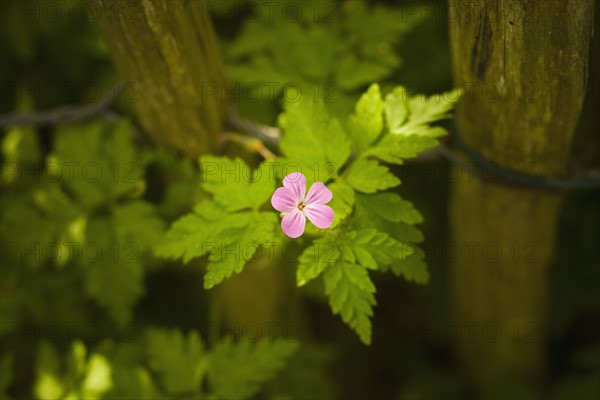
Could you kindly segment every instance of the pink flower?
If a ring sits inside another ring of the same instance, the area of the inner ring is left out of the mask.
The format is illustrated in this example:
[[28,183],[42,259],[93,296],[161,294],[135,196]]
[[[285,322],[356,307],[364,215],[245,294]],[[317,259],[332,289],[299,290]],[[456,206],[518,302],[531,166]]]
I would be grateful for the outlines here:
[[332,198],[332,192],[321,182],[315,182],[306,194],[306,177],[301,173],[296,172],[288,175],[283,179],[283,187],[278,188],[274,193],[271,199],[272,206],[283,215],[281,226],[284,233],[291,238],[296,238],[300,236],[305,232],[306,217],[318,228],[325,229],[331,226],[334,216],[333,210],[325,204],[329,202]]

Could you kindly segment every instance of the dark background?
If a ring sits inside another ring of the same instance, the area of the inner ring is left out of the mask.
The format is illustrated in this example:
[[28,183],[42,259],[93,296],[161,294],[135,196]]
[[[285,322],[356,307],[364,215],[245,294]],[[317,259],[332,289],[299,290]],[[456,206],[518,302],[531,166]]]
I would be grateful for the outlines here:
[[[294,388],[293,393],[313,397],[422,399],[467,398],[474,395],[456,360],[455,340],[466,340],[466,328],[462,327],[461,338],[456,339],[449,334],[449,295],[447,277],[454,261],[447,254],[455,245],[449,242],[447,206],[450,167],[445,159],[438,158],[401,167],[396,173],[403,177],[402,196],[414,202],[427,218],[422,226],[431,279],[427,287],[380,275],[375,277],[378,304],[373,321],[373,344],[368,347],[360,344],[355,335],[336,317],[332,316],[327,304],[309,294],[304,300],[312,338],[300,357],[270,385],[274,393],[278,387]],[[596,398],[600,393],[600,268],[600,206],[598,190],[565,191],[553,263],[548,271],[550,283],[548,325],[539,339],[547,342],[548,372],[542,395],[517,377],[509,376],[497,382],[496,398]],[[66,104],[86,104],[94,102],[118,80],[113,65],[93,25],[83,18],[63,19],[58,23],[32,18],[25,21],[17,15],[2,15],[1,32],[0,109],[2,113],[51,109]],[[202,271],[175,267],[154,269],[147,275],[145,296],[136,307],[135,320],[138,325],[176,326],[185,330],[206,328],[207,298],[202,287]],[[390,82],[410,84],[426,93],[435,93],[452,88],[451,66],[446,22],[443,15],[438,18],[426,18],[407,34],[396,50],[402,55],[403,65],[389,78]],[[600,168],[600,146],[598,116],[599,97],[598,34],[593,37],[589,86],[572,153],[586,169]],[[18,398],[29,392],[33,381],[31,345],[14,348],[21,357],[10,392]],[[215,25],[223,40],[236,37],[241,19],[217,16]],[[37,132],[46,151],[51,146],[53,127],[44,127]],[[120,99],[112,107],[117,113],[131,114],[127,102]],[[46,296],[63,295],[52,291],[51,282],[40,276],[40,285],[48,289]],[[272,110],[254,117],[275,125]],[[598,12],[595,18],[595,33],[600,30]],[[5,347],[3,337],[2,354],[13,349]],[[277,111],[278,103],[270,105]]]

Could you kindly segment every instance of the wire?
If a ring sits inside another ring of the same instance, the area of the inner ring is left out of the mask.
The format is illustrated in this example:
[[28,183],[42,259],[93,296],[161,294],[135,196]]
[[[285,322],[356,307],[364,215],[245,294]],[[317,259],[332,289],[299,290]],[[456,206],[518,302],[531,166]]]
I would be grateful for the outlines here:
[[[600,188],[600,179],[592,175],[598,175],[598,171],[587,171],[584,176],[572,174],[566,177],[548,177],[524,173],[514,169],[506,168],[486,158],[465,144],[454,125],[452,125],[449,130],[450,136],[455,146],[459,150],[481,170],[490,174],[494,175],[507,182],[515,185],[543,189],[559,190],[576,189],[595,189]],[[448,151],[447,147],[442,153],[448,158]],[[459,161],[458,164],[465,164]],[[453,158],[452,162],[457,162]]]
[[0,114],[0,129],[8,129],[15,126],[31,126],[38,127],[50,125],[55,125],[59,123],[65,123],[83,121],[107,114],[108,119],[114,116],[108,109],[118,97],[125,85],[116,84],[96,103],[88,105],[69,105],[49,110],[40,111],[25,113],[20,113]]
[[[444,142],[436,149],[437,153],[449,161],[464,169],[476,167],[481,171],[499,178],[497,183],[502,183],[531,188],[555,190],[582,189],[595,189],[600,188],[599,170],[592,170],[564,177],[548,177],[524,173],[520,171],[504,167],[488,159],[465,144],[454,125],[450,125],[449,131],[453,144],[470,162],[464,162],[454,149]],[[84,106],[67,106],[47,111],[28,113],[6,114],[0,115],[0,128],[6,128],[25,125],[34,126],[53,125],[59,123],[81,121],[104,115],[109,118],[114,118],[115,113],[108,110],[124,87],[118,83],[96,104]],[[257,139],[265,146],[260,149],[271,158],[272,153],[267,147],[276,150],[282,134],[280,129],[242,118],[238,115],[235,105],[229,106],[227,122],[235,131],[242,132]],[[246,143],[239,138],[229,134],[222,138]]]

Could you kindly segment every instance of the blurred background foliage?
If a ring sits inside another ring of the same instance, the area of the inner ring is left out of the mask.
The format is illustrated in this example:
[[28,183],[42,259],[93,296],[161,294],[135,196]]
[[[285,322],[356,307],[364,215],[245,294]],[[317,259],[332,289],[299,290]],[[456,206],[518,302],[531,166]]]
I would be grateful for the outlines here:
[[[323,299],[305,288],[300,292],[307,324],[298,352],[296,344],[279,340],[250,346],[218,340],[208,332],[209,298],[202,286],[202,270],[156,260],[150,252],[169,223],[203,198],[195,164],[146,141],[128,107],[135,96],[118,95],[109,117],[75,124],[12,128],[2,132],[1,241],[0,319],[2,347],[0,351],[0,397],[5,398],[157,398],[161,396],[228,398],[376,398],[421,399],[466,398],[474,396],[454,356],[455,339],[449,336],[447,272],[453,263],[445,254],[452,244],[448,242],[446,216],[449,168],[442,160],[406,165],[396,171],[403,179],[402,195],[419,206],[427,220],[422,227],[431,278],[428,286],[415,286],[400,280],[379,278],[373,344],[365,347],[331,314]],[[344,115],[369,83],[403,84],[414,92],[437,93],[452,87],[445,2],[424,1],[322,2],[321,19],[314,21],[307,1],[300,23],[290,23],[277,12],[272,20],[252,20],[258,2],[230,1],[211,4],[228,76],[246,94],[237,98],[242,115],[274,126],[281,107],[283,85],[291,81],[323,91],[318,95],[331,97],[331,110]],[[600,204],[596,192],[566,192],[554,262],[550,271],[551,288],[548,329],[540,333],[548,339],[548,378],[540,392],[514,376],[498,377],[496,398],[596,398],[600,393],[600,251]],[[5,0],[1,4],[1,113],[45,110],[68,104],[90,104],[98,101],[119,79],[82,1],[53,1],[62,14],[54,19],[41,0],[27,2],[25,9]],[[598,34],[593,40],[590,85],[573,153],[587,165],[598,167]],[[272,96],[252,96],[252,82],[278,82]],[[102,175],[90,182],[89,177],[99,165]],[[100,335],[80,330],[85,326],[101,331]],[[95,253],[98,243],[105,252]]]

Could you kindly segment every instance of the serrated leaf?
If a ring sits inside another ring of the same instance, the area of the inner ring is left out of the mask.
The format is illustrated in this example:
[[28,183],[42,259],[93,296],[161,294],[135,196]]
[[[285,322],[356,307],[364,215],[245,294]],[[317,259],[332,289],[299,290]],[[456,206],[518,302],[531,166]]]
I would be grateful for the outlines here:
[[346,182],[356,190],[368,194],[398,186],[401,182],[397,177],[390,173],[388,168],[373,160],[357,159],[348,168],[344,177]]
[[[404,217],[399,212],[390,207],[374,207],[372,203],[384,202],[386,198],[379,198],[382,194],[367,195],[356,193],[354,211],[352,221],[352,226],[356,229],[361,229],[374,228],[379,231],[388,233],[393,238],[402,243],[419,243],[423,241],[423,236],[420,230],[409,224],[402,222],[393,222]],[[391,201],[397,201],[390,198]]]
[[[376,157],[383,161],[394,164],[403,164],[405,160],[413,158],[417,156],[421,153],[429,149],[436,147],[439,143],[435,138],[427,136],[421,136],[413,135],[407,136],[387,134],[375,145],[367,149],[362,155],[363,157],[372,156]],[[437,130],[433,127],[426,127],[430,130]],[[444,129],[439,127],[444,133]]]
[[115,241],[115,226],[110,217],[99,217],[92,220],[87,226],[86,233],[87,242],[82,252],[81,266],[84,270],[85,290],[87,294],[107,310],[108,314],[116,321],[123,323],[130,319],[133,306],[144,292],[143,278],[144,272],[140,257],[139,246],[134,242],[121,242]]
[[301,77],[307,82],[324,81],[328,76],[331,70],[335,55],[336,38],[329,31],[326,26],[310,25],[303,25],[295,23],[287,23],[279,26],[279,36],[271,39],[274,43],[273,56],[275,64],[285,70],[293,71]]
[[339,173],[339,165],[332,162],[323,163],[321,162],[312,162],[294,161],[279,156],[276,160],[265,162],[265,168],[268,168],[270,173],[276,177],[278,185],[281,185],[283,178],[289,174],[295,172],[299,172],[306,176],[307,189],[315,182],[319,182],[326,183],[336,178]]
[[359,153],[363,151],[372,143],[376,140],[382,131],[384,122],[383,117],[383,103],[379,86],[378,84],[372,84],[366,92],[361,97],[357,103],[355,109],[355,113],[350,116],[348,123],[350,134],[357,148]]
[[341,258],[341,260],[327,268],[323,275],[325,286],[325,291],[329,298],[329,303],[333,313],[341,315],[342,320],[354,330],[359,336],[362,342],[369,345],[371,341],[371,323],[370,318],[373,314],[372,308],[376,303],[374,294],[376,290],[371,280],[365,267],[358,264],[350,263]]
[[[242,27],[241,33],[224,48],[229,65],[228,72],[231,78],[243,84],[260,82],[277,83],[274,87],[274,95],[278,97],[283,86],[290,82],[311,84],[308,91],[309,98],[316,90],[322,90],[334,78],[336,90],[351,92],[371,83],[387,78],[402,64],[395,47],[406,32],[423,18],[414,18],[414,14],[396,7],[372,6],[360,1],[345,4],[338,12],[325,6],[317,16],[313,5],[303,2],[297,3],[301,23],[290,24],[284,13],[272,13],[272,9],[259,4],[257,11],[263,15],[269,14],[272,18],[248,19]],[[330,24],[332,18],[340,18],[339,23]]]
[[379,232],[375,229],[364,229],[357,231],[352,231],[344,235],[339,245],[347,260],[353,263],[355,262],[368,269],[375,269],[382,268],[391,264],[393,260],[406,258],[414,252],[410,245],[397,241],[384,232]]
[[177,220],[173,223],[165,236],[163,242],[158,244],[154,252],[159,257],[174,259],[182,259],[184,263],[188,263],[192,259],[202,256],[208,252],[206,245],[207,241],[214,237],[216,241],[221,236],[223,230],[241,228],[244,224],[233,214],[229,215],[222,207],[211,201],[205,201],[200,203],[194,208],[194,212],[185,215]]
[[386,193],[378,193],[368,196],[368,202],[371,209],[378,215],[385,220],[393,222],[403,222],[409,224],[414,224],[421,223],[423,220],[421,213],[415,209],[412,203],[403,199],[398,194],[385,192]]
[[346,91],[354,91],[372,82],[380,81],[386,78],[399,64],[390,66],[377,60],[366,60],[361,58],[354,54],[349,53],[341,56],[335,68],[335,76],[340,88]]
[[406,91],[402,88],[396,88],[391,96],[386,97],[386,116],[390,133],[400,135],[417,135],[429,137],[438,137],[444,132],[437,129],[429,129],[428,124],[451,117],[450,111],[461,95],[461,90],[457,89],[437,95],[427,97],[423,95],[418,95],[411,97],[406,96]]
[[225,341],[217,343],[211,351],[208,375],[211,391],[220,398],[227,399],[246,399],[255,395],[259,390],[261,385],[275,376],[278,371],[284,367],[288,360],[297,349],[298,343],[279,340],[268,340],[264,339],[253,345],[248,341],[242,341],[236,344],[228,337]]
[[339,171],[350,155],[350,142],[345,133],[336,119],[331,119],[323,101],[313,99],[308,96],[302,96],[298,102],[286,102],[284,115],[285,125],[284,133],[280,142],[280,147],[286,157],[293,161],[299,161],[309,164],[316,162],[324,164],[333,163]]
[[208,267],[204,282],[205,289],[211,288],[233,274],[241,272],[247,261],[252,258],[259,246],[274,239],[274,230],[278,221],[275,213],[269,212],[254,212],[230,213],[221,206],[211,201],[206,201],[199,204],[192,213],[186,215],[173,223],[164,240],[154,251],[157,256],[174,259],[182,259],[185,264],[195,258],[210,254]]
[[112,213],[92,218],[84,227],[86,241],[81,251],[80,264],[84,271],[86,293],[101,305],[106,308],[111,317],[117,321],[122,322],[129,320],[133,305],[144,292],[143,280],[144,276],[143,258],[163,238],[164,224],[151,204],[141,201],[132,201],[115,206],[111,209]]
[[413,253],[404,259],[396,260],[392,263],[390,268],[396,276],[403,276],[407,281],[411,281],[420,284],[427,284],[429,280],[429,274],[427,266],[424,260],[424,253],[421,248],[415,245],[411,245],[414,251]]
[[296,280],[299,287],[304,285],[310,281],[316,278],[329,266],[336,263],[340,257],[340,253],[337,244],[325,238],[321,238],[316,240],[308,247],[303,252],[299,259],[298,267],[296,275]]
[[144,201],[131,201],[120,205],[114,208],[114,215],[113,219],[114,223],[115,239],[121,244],[134,243],[140,251],[149,251],[162,239],[165,229],[165,223],[158,215],[156,210],[153,205]]
[[265,243],[270,242],[274,239],[274,227],[278,221],[275,213],[267,212],[261,213],[249,213],[239,214],[237,217],[243,225],[239,229],[230,231],[225,235],[221,237],[221,241],[216,241],[212,242],[215,251],[211,251],[210,259],[204,279],[204,288],[209,289],[229,277],[234,273],[240,273],[248,260],[252,259],[259,246]]
[[238,158],[234,159],[205,155],[199,158],[202,171],[202,187],[214,196],[214,200],[229,211],[236,211],[248,208],[257,210],[271,197],[274,187],[274,181],[265,165],[261,164],[254,170],[242,160]]
[[134,145],[130,123],[126,120],[121,120],[116,123],[97,121],[89,123],[62,125],[58,127],[55,135],[53,152],[47,160],[47,168],[52,180],[60,180],[68,190],[73,193],[80,202],[89,207],[93,207],[108,202],[113,201],[125,195],[133,196],[141,193],[145,185],[144,176],[144,168]]
[[408,116],[409,112],[407,101],[409,96],[406,90],[403,86],[398,86],[391,92],[386,95],[384,104],[387,127],[391,131],[397,129],[405,122]]
[[331,227],[334,228],[349,215],[351,214],[353,208],[355,193],[351,186],[341,181],[333,183],[328,186],[333,195],[332,199],[328,205],[334,210],[334,219]]
[[179,330],[151,329],[146,333],[145,346],[150,368],[158,375],[162,387],[170,394],[186,393],[186,394],[199,392],[202,379],[208,368],[208,356],[205,352],[203,344],[197,332],[192,331],[185,337]]

